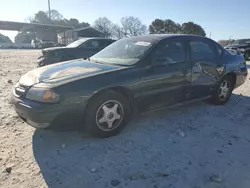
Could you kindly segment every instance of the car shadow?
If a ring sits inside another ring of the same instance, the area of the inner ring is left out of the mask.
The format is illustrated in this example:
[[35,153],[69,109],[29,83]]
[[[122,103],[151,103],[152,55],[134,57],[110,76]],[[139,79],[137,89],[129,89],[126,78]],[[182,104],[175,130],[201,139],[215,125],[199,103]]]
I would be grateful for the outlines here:
[[[192,160],[195,154],[201,156],[202,152],[196,154],[187,149],[194,144],[194,138],[199,140],[200,130],[203,126],[196,126],[197,117],[204,117],[208,114],[219,121],[222,115],[217,112],[222,111],[226,114],[235,112],[234,119],[242,119],[241,109],[237,115],[237,111],[244,104],[244,108],[248,108],[250,101],[249,97],[236,94],[233,94],[230,101],[224,106],[215,106],[202,102],[195,103],[181,107],[151,113],[144,116],[135,117],[128,126],[117,136],[104,139],[93,138],[84,133],[75,131],[59,131],[35,130],[33,137],[33,151],[35,159],[40,169],[40,171],[46,183],[49,188],[61,188],[66,187],[74,188],[85,187],[111,187],[109,182],[125,187],[132,181],[138,180],[146,182],[155,178],[166,178],[163,176],[169,176],[165,172],[168,166],[182,164],[186,160]],[[176,137],[176,131],[180,129],[186,132],[193,131],[193,136],[191,140],[187,139],[186,142],[181,142],[182,135]],[[178,158],[180,151],[185,153],[186,159]],[[170,178],[167,180],[169,184],[177,182],[175,178]],[[164,161],[159,166],[155,166],[154,161],[159,160]],[[212,152],[213,148],[208,147],[207,151]],[[198,158],[202,160],[210,155]],[[212,141],[209,139],[207,142],[208,146]],[[248,122],[250,118],[243,120]],[[138,174],[142,172],[145,174]]]

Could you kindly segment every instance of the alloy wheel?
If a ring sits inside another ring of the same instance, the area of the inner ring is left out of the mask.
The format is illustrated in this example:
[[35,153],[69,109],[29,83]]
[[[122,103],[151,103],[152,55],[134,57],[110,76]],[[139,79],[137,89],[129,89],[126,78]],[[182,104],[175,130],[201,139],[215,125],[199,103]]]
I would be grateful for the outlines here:
[[222,100],[226,100],[227,98],[230,94],[230,83],[226,80],[224,80],[221,84],[219,88],[218,95],[221,101]]
[[110,131],[115,129],[119,126],[123,119],[124,114],[124,110],[122,105],[118,101],[112,100],[104,103],[99,107],[96,113],[96,123],[98,127],[99,128],[104,131]]

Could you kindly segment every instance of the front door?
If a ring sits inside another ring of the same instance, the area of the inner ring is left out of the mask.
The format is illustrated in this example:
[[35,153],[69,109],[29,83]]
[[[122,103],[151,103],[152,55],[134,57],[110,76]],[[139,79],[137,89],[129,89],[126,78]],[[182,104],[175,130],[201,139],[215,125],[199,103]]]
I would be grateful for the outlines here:
[[191,72],[190,66],[187,62],[185,44],[182,42],[174,40],[166,40],[157,45],[150,55],[150,66],[144,68],[141,80],[141,84],[142,94],[141,100],[140,107],[144,109],[148,108],[152,109],[174,104],[185,100],[187,92],[190,90],[190,82]]
[[96,39],[91,39],[87,41],[81,45],[78,49],[78,57],[81,58],[87,58],[92,56],[98,52],[102,49],[101,45],[100,40]]
[[212,94],[212,90],[216,83],[219,77],[221,72],[223,71],[223,67],[220,63],[218,54],[216,51],[215,47],[210,41],[204,40],[193,40],[189,42],[190,50],[191,63],[192,67],[191,86],[191,91],[190,98],[193,99],[206,97]]

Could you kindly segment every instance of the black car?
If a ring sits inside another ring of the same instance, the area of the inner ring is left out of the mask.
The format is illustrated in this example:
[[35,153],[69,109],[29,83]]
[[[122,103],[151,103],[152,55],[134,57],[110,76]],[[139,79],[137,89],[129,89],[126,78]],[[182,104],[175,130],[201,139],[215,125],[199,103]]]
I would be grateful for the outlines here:
[[226,49],[231,52],[236,53],[242,54],[244,56],[245,60],[248,60],[250,56],[250,39],[238,39],[240,40],[235,40],[233,43],[226,46],[225,45],[225,49]]
[[230,53],[213,40],[204,37],[189,35],[148,35],[122,39],[115,42],[90,58],[89,61],[80,59],[56,64],[35,69],[23,75],[14,88],[12,100],[15,108],[20,117],[29,124],[37,128],[51,128],[58,124],[54,122],[61,122],[60,126],[68,120],[68,124],[72,126],[77,118],[84,120],[87,131],[96,136],[103,137],[111,136],[117,134],[124,127],[135,110],[141,112],[148,111],[199,100],[210,99],[214,104],[221,105],[225,104],[231,95],[233,90],[244,83],[248,74],[244,58],[240,55]]
[[107,46],[114,42],[116,40],[104,38],[83,38],[77,40],[72,43],[71,43],[65,47],[55,47],[43,49],[42,52],[43,55],[38,58],[38,64],[39,66],[43,66],[51,64],[74,59],[83,58],[85,59],[95,54],[100,51]]

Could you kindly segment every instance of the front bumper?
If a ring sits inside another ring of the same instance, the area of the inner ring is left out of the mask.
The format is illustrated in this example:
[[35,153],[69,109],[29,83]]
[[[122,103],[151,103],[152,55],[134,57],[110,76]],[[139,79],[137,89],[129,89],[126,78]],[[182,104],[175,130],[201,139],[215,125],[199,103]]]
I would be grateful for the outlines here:
[[25,99],[16,97],[13,93],[11,99],[11,101],[14,106],[16,113],[26,122],[32,126],[36,128],[39,128],[44,129],[59,123],[61,127],[67,124],[67,126],[71,126],[79,120],[82,119],[86,105],[86,101],[79,104],[64,105],[60,104],[48,104],[37,102],[32,101]]
[[247,68],[243,68],[245,69],[241,71],[236,73],[236,79],[235,88],[236,88],[244,84],[247,78],[248,73]]
[[55,63],[58,61],[50,59],[43,57],[45,56],[42,56],[38,58],[37,61],[38,66],[41,66],[39,67],[43,66]]

